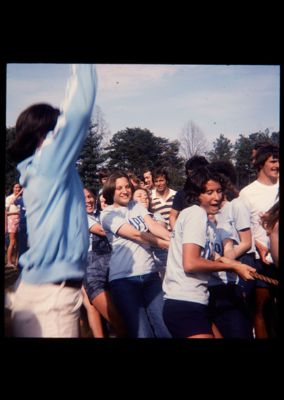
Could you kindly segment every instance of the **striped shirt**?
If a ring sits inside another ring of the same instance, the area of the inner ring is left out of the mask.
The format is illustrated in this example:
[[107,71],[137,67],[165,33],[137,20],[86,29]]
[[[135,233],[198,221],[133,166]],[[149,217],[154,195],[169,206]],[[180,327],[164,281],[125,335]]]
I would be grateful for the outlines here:
[[169,219],[170,211],[172,207],[174,197],[176,193],[176,191],[169,188],[169,192],[167,198],[165,199],[160,197],[159,198],[155,188],[152,192],[152,203],[151,201],[152,210],[161,214],[165,220],[167,224],[168,229],[170,229],[169,223]]

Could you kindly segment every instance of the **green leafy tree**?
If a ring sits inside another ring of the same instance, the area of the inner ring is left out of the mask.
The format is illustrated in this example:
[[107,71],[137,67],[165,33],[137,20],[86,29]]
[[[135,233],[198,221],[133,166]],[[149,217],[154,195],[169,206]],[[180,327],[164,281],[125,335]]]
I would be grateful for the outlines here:
[[170,141],[167,139],[155,136],[152,132],[147,129],[135,128],[126,128],[125,130],[117,132],[110,141],[110,145],[106,149],[106,156],[108,159],[108,168],[111,170],[117,169],[126,170],[132,170],[136,175],[140,176],[144,168],[148,167],[152,170],[159,167],[167,168],[173,186],[178,186],[181,179],[181,172],[183,164],[183,159],[178,156],[179,148],[179,141]]
[[255,172],[251,164],[251,157],[253,145],[253,141],[249,138],[243,135],[239,135],[239,137],[234,146],[235,154],[235,163],[237,174],[237,185],[239,189],[245,186],[251,182],[255,177]]
[[110,133],[102,111],[100,107],[96,105],[94,116],[90,122],[87,137],[79,157],[77,161],[77,168],[82,181],[84,186],[90,186],[94,187],[98,190],[99,189],[98,170],[99,166],[105,161],[105,158],[103,150],[103,145],[107,140]]
[[279,140],[280,140],[279,136],[279,132],[272,132],[271,136],[271,140],[275,143],[279,145]]
[[234,147],[230,140],[230,139],[225,138],[224,134],[220,134],[219,138],[215,139],[217,140],[213,142],[213,150],[208,153],[207,154],[208,157],[210,161],[226,160],[231,161],[234,155],[233,147],[234,149]]
[[271,140],[269,133],[269,129],[268,128],[263,132],[261,132],[261,131],[249,134],[249,138],[252,144],[252,148],[256,142],[264,141],[268,141]]

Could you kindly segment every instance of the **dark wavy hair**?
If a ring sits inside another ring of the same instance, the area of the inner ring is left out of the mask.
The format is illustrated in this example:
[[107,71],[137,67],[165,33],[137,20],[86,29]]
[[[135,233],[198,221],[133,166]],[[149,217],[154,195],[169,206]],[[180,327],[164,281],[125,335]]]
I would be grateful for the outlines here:
[[18,163],[33,155],[35,151],[49,131],[53,130],[56,124],[58,117],[60,114],[60,110],[44,103],[32,105],[22,112],[19,116],[16,122],[16,137],[14,143],[6,150],[11,159]]
[[221,185],[222,190],[224,191],[226,187],[224,178],[219,174],[209,168],[209,166],[206,166],[195,169],[192,173],[187,179],[184,186],[184,190],[186,199],[187,207],[193,205],[199,205],[199,196],[203,193],[205,193],[206,187],[207,182],[211,180],[217,182]]
[[209,163],[204,156],[201,156],[195,155],[188,159],[188,160],[185,165],[185,170],[186,176],[190,174],[194,170],[198,168],[203,166],[207,166]]
[[169,177],[168,172],[165,168],[156,168],[152,173],[152,178],[153,182],[159,177],[164,177],[166,181],[167,185],[169,185],[170,181]]
[[237,181],[237,177],[236,170],[234,166],[230,161],[224,160],[217,160],[219,161],[215,161],[210,164],[209,169],[220,175],[224,180],[226,188],[225,189],[224,194],[225,194],[228,201],[230,201],[238,197],[239,193],[235,186]]

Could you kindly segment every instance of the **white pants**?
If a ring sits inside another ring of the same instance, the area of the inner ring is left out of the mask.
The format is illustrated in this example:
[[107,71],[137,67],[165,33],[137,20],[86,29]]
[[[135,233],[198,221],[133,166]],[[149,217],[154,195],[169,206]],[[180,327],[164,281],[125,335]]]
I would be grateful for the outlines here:
[[17,337],[72,338],[79,337],[79,324],[80,308],[82,304],[82,298],[81,289],[68,287],[64,287],[64,281],[61,285],[49,284],[34,285],[20,282],[14,296],[12,310],[12,322],[13,336]]

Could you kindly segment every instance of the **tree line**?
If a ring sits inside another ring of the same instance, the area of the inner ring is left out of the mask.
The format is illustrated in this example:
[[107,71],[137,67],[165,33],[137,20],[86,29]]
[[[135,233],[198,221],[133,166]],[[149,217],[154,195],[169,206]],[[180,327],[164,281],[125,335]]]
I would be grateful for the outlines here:
[[[213,147],[210,151],[206,151],[206,140],[204,135],[192,121],[188,122],[183,129],[179,140],[171,140],[157,136],[149,130],[138,127],[126,128],[116,133],[109,139],[109,131],[101,110],[97,107],[94,117],[90,123],[87,138],[77,161],[77,168],[84,185],[99,188],[98,173],[101,168],[107,168],[112,171],[117,169],[130,170],[138,177],[142,177],[144,168],[154,169],[162,167],[167,169],[170,179],[170,188],[179,189],[183,186],[185,177],[184,170],[184,165],[188,158],[194,155],[204,155],[209,161],[222,160],[229,160],[235,165],[237,173],[237,185],[240,189],[255,179],[255,172],[251,166],[251,152],[256,141],[269,140],[279,144],[279,132],[270,133],[268,128],[263,132],[252,133],[247,136],[240,134],[234,143],[222,134],[213,142]],[[10,193],[12,184],[20,178],[14,162],[6,154],[5,167],[5,186],[6,194]],[[6,128],[6,149],[15,138],[15,127]]]

